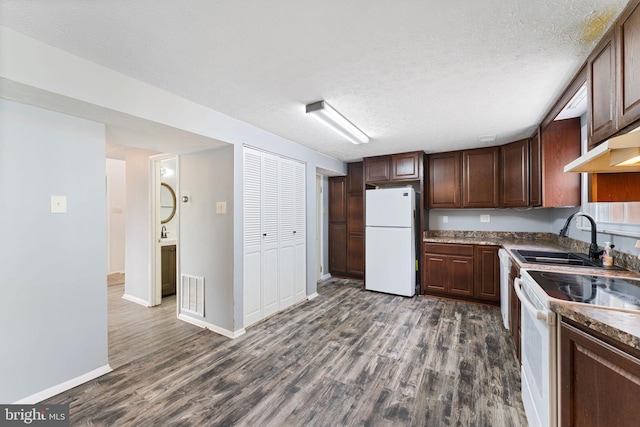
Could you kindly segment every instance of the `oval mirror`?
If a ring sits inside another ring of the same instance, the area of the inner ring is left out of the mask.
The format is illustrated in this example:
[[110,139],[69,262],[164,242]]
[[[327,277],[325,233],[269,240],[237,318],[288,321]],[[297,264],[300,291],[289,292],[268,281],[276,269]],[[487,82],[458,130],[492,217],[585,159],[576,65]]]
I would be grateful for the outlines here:
[[174,216],[176,212],[176,196],[174,190],[168,183],[161,183],[160,206],[160,212],[161,224],[169,223]]

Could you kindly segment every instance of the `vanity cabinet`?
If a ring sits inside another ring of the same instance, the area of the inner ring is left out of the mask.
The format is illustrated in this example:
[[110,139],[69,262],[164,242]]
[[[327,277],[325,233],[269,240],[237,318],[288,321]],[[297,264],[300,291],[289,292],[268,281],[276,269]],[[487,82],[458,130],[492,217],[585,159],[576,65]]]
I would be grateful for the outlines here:
[[529,140],[525,139],[501,146],[500,149],[502,170],[501,179],[501,207],[507,208],[518,207],[525,207],[529,206],[530,200],[530,195],[529,186],[530,182],[529,163],[530,155]]
[[559,393],[560,407],[560,426],[636,426],[640,417],[640,407],[636,402],[640,392],[640,354],[637,350],[605,337],[599,337],[596,332],[587,330],[563,318],[560,327]]
[[176,245],[167,245],[161,247],[161,269],[162,291],[162,297],[175,294],[176,292]]
[[493,303],[499,303],[500,299],[499,284],[499,269],[498,246],[437,243],[425,243],[423,256],[422,293],[469,300],[478,300]]
[[500,203],[499,196],[499,147],[492,147],[469,150],[462,151],[462,188],[463,192],[462,203],[463,208],[498,208]]
[[441,208],[439,209],[459,208],[462,206],[461,201],[461,151],[440,153],[428,155],[429,190],[428,195],[428,207],[434,209]]

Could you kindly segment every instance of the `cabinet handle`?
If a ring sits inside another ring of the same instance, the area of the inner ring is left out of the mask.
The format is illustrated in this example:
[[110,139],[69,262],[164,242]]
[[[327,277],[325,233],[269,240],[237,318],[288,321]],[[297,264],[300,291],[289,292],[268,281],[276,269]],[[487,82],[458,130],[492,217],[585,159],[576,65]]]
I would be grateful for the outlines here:
[[267,233],[263,233],[263,237],[266,237],[267,235]]
[[296,234],[296,231],[294,229],[293,234]]

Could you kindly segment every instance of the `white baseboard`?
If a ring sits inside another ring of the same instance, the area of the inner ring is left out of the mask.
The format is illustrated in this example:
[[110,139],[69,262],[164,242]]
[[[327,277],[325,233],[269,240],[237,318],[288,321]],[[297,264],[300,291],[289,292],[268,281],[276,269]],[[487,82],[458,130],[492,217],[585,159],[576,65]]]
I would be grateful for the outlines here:
[[151,304],[147,301],[137,297],[127,294],[123,294],[122,298],[124,299],[146,307],[151,307]]
[[315,292],[312,294],[307,296],[306,298],[307,300],[311,300],[319,296],[320,295],[316,292]]
[[179,314],[178,319],[202,328],[204,328],[228,338],[234,339],[239,337],[247,331],[243,328],[236,331],[231,331],[212,324],[200,319],[197,319],[183,314]]
[[125,274],[125,271],[119,270],[121,271],[114,271],[107,273],[107,275],[116,274]]
[[330,273],[326,273],[321,276],[321,280],[325,280],[330,278],[332,277]]
[[108,364],[101,367],[77,377],[29,396],[14,402],[14,404],[35,404],[87,382],[113,371],[109,364]]

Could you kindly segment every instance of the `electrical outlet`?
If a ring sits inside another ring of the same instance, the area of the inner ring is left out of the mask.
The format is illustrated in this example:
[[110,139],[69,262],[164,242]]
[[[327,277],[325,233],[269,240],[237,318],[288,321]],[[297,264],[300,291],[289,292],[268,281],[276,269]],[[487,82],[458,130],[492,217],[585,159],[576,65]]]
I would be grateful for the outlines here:
[[448,216],[442,216],[442,223],[448,223]]
[[66,196],[60,196],[52,195],[50,199],[51,209],[51,213],[67,213],[67,200]]
[[217,202],[216,205],[216,213],[219,214],[225,214],[227,210],[226,203],[227,202]]
[[489,223],[490,221],[490,215],[480,215],[480,222],[483,223]]

